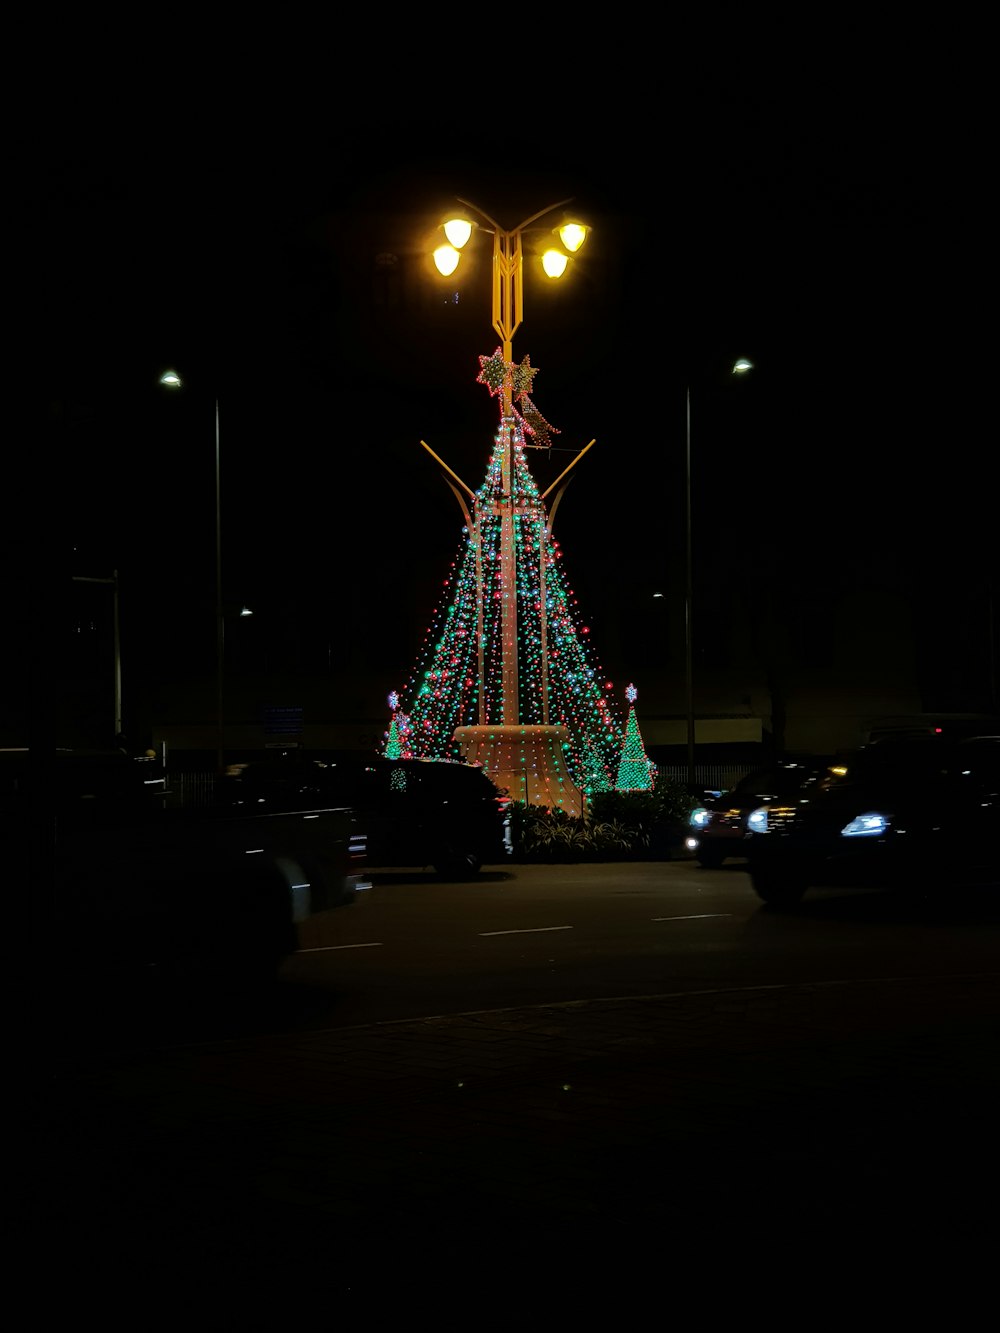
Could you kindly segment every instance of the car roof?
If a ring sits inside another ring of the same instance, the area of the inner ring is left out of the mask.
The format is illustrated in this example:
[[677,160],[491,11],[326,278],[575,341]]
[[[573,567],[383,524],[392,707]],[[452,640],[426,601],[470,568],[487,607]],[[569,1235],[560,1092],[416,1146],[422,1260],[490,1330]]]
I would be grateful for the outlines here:
[[910,754],[914,756],[964,752],[970,747],[988,746],[1000,744],[1000,734],[951,736],[946,734],[907,733],[894,736],[882,736],[862,747],[858,753],[890,756]]
[[770,781],[784,778],[793,781],[823,772],[834,763],[833,757],[828,755],[779,759],[751,770],[744,774],[735,785],[740,787],[753,785],[762,781]]
[[[476,780],[492,781],[483,766],[446,758],[424,757],[390,757],[357,753],[330,755],[319,753],[299,752],[294,754],[260,758],[232,766],[230,774],[255,778],[287,776],[293,778],[312,773],[334,772],[349,773],[400,770],[412,773],[447,775],[443,780],[469,781],[467,775],[477,775]],[[450,775],[462,775],[456,779],[451,779]]]
[[911,735],[880,738],[861,747],[847,762],[847,778],[889,769],[901,774],[906,773],[915,780],[931,771],[942,771],[945,767],[974,760],[976,756],[990,755],[990,763],[1000,757],[1000,735],[988,735],[952,737],[939,734]]

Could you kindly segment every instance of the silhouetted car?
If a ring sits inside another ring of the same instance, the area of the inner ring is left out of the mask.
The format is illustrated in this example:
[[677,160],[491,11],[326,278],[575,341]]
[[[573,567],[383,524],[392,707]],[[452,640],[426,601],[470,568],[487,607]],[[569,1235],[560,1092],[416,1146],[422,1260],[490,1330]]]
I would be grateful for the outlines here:
[[829,772],[830,759],[817,757],[779,762],[746,775],[732,788],[698,804],[689,818],[690,829],[684,845],[704,868],[717,867],[728,857],[746,856],[747,820],[752,810],[787,798],[819,781]]
[[874,887],[926,894],[944,893],[965,886],[1000,885],[1000,735],[958,739],[939,734],[887,737],[861,748],[840,769],[815,788],[787,800],[760,807],[749,815],[748,868],[754,890],[764,901],[781,906],[795,905],[809,887]]
[[455,879],[475,876],[483,865],[500,863],[508,857],[506,811],[509,801],[481,767],[443,759],[394,759],[350,755],[333,757],[295,753],[238,766],[227,782],[231,798],[246,802],[258,809],[284,809],[292,805],[347,803],[355,813],[367,843],[368,867],[432,867],[443,877]]
[[[34,913],[35,948],[88,976],[130,972],[187,970],[233,981],[268,979],[284,956],[296,950],[298,925],[310,916],[353,901],[363,877],[365,851],[355,834],[354,812],[344,806],[315,808],[305,817],[291,806],[279,811],[257,804],[172,808],[165,801],[165,783],[157,765],[134,760],[120,750],[0,749],[0,849],[9,910]],[[8,922],[10,938],[23,945],[29,939]]]

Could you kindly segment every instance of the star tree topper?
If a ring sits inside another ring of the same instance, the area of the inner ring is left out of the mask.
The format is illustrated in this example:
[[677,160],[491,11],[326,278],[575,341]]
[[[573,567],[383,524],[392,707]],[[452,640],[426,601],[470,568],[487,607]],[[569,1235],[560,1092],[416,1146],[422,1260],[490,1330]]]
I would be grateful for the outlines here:
[[502,391],[507,371],[507,363],[504,361],[501,348],[497,347],[491,357],[479,356],[480,370],[475,381],[487,385],[491,396],[496,396]]
[[503,390],[507,374],[511,375],[513,401],[521,403],[521,410],[517,414],[525,434],[535,439],[535,447],[550,448],[552,435],[560,433],[557,429],[547,422],[529,397],[529,391],[534,377],[539,371],[530,365],[530,356],[526,355],[520,364],[508,363],[504,361],[501,348],[497,347],[490,357],[479,355],[480,371],[475,380],[487,386],[492,397],[499,395]]
[[529,354],[525,356],[520,364],[512,366],[513,396],[516,402],[522,399],[529,403],[528,392],[531,388],[534,376],[538,373],[537,369],[531,367]]

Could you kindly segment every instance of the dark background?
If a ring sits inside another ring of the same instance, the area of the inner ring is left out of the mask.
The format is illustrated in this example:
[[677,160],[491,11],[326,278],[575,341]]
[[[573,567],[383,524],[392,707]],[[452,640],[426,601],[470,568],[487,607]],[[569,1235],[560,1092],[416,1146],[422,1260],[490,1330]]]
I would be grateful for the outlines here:
[[[563,69],[572,115],[550,87],[499,106],[489,77],[464,104],[440,78],[319,91],[286,75],[280,96],[263,86],[194,106],[176,90],[169,111],[116,98],[63,99],[59,124],[18,135],[13,150],[24,239],[26,424],[9,446],[6,531],[11,540],[14,683],[6,712],[17,720],[36,707],[72,577],[120,574],[123,651],[137,711],[214,662],[214,408],[220,405],[225,613],[254,608],[253,645],[226,640],[235,669],[241,652],[277,672],[344,668],[405,681],[461,534],[461,514],[421,439],[474,489],[482,480],[497,424],[497,403],[474,378],[500,340],[490,327],[489,236],[450,285],[426,261],[434,226],[462,196],[507,228],[568,197],[595,228],[568,281],[548,288],[526,265],[524,318],[513,353],[538,368],[532,399],[559,434],[528,459],[544,489],[592,438],[554,524],[599,659],[616,681],[653,662],[663,631],[647,621],[653,590],[668,594],[675,657],[683,593],[685,394],[691,392],[696,594],[703,640],[712,639],[714,589],[781,579],[789,617],[835,602],[850,585],[877,599],[888,586],[916,608],[931,708],[990,707],[980,634],[972,673],[960,636],[986,623],[995,585],[995,433],[987,410],[983,291],[988,284],[975,87],[957,92],[909,67],[804,69],[785,77],[664,76],[649,52],[608,50],[608,75],[581,86]],[[168,366],[184,376],[185,389],[170,395],[156,381]],[[730,376],[736,355],[755,361],[750,377]]]

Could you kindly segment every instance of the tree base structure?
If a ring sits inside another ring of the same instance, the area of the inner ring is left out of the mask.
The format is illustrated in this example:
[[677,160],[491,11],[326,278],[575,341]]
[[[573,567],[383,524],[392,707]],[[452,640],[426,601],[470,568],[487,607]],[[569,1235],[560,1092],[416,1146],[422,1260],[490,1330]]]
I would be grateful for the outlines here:
[[581,817],[584,809],[583,795],[570,776],[565,764],[564,749],[571,741],[566,727],[547,725],[473,725],[456,728],[452,738],[467,762],[481,765],[497,787],[506,789],[513,800],[563,811],[573,817]]

